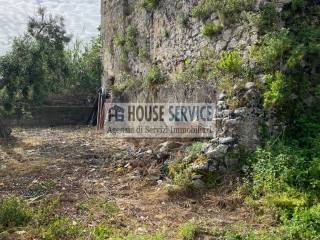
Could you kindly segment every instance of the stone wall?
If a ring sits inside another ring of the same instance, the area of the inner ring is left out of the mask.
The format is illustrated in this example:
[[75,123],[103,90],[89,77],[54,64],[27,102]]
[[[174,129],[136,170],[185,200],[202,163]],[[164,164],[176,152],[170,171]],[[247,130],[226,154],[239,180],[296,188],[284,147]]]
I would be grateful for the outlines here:
[[[240,21],[230,24],[224,24],[221,18],[218,14],[213,13],[207,22],[225,25],[222,30],[211,37],[204,36],[203,32],[204,22],[189,15],[194,6],[198,5],[201,0],[185,0],[181,1],[165,0],[159,1],[159,5],[152,11],[148,11],[139,6],[140,1],[130,0],[102,0],[102,30],[104,71],[103,76],[103,86],[108,88],[122,81],[122,73],[126,73],[139,79],[144,77],[152,65],[160,66],[168,76],[170,80],[174,80],[176,75],[180,72],[186,62],[192,66],[204,52],[211,50],[218,57],[222,51],[235,50],[239,51],[243,59],[247,59],[251,46],[259,41],[258,29],[255,25]],[[151,93],[146,89],[139,89],[116,95],[115,100],[134,102],[211,102],[216,106],[217,114],[217,134],[218,138],[212,139],[205,152],[217,168],[235,166],[239,158],[228,158],[228,152],[238,153],[243,150],[248,151],[255,150],[259,143],[259,125],[264,113],[262,109],[259,90],[254,82],[247,82],[240,87],[235,85],[233,97],[242,103],[236,107],[231,107],[227,99],[228,97],[222,89],[218,90],[214,78],[208,82],[199,80],[191,83],[175,83],[171,81],[156,87],[156,92]],[[137,29],[135,44],[139,52],[128,52],[124,60],[123,51],[116,43],[117,36],[125,35],[126,29],[131,26]],[[257,0],[252,9],[253,13],[259,10],[267,1],[263,0]],[[187,27],[180,23],[184,16],[189,16]],[[284,3],[289,1],[277,1],[278,12],[282,9]],[[254,77],[258,81],[263,80],[257,71]],[[139,51],[145,52],[148,58],[141,58]],[[249,68],[253,69],[256,67],[246,62]]]
[[[121,72],[127,68],[132,74],[142,77],[148,69],[151,63],[162,65],[167,73],[173,74],[180,68],[182,63],[188,59],[191,63],[199,57],[202,51],[206,51],[206,48],[215,50],[218,55],[222,50],[241,49],[245,55],[251,45],[257,41],[258,37],[256,28],[240,23],[232,25],[223,29],[221,33],[211,38],[205,37],[202,33],[203,23],[195,18],[188,18],[188,27],[184,27],[179,23],[179,19],[189,14],[194,6],[198,4],[199,0],[174,1],[170,0],[162,0],[155,11],[149,12],[138,6],[139,1],[133,0],[102,0],[102,33],[104,48],[103,60],[104,62],[104,73],[105,81],[110,76],[114,76],[119,80]],[[135,26],[138,30],[137,42],[138,48],[146,50],[150,58],[147,60],[143,60],[131,53],[127,60],[127,66],[123,66],[121,62],[121,49],[113,42],[115,35],[124,33],[127,26]],[[218,15],[212,14],[210,21],[214,23],[220,23]],[[127,11],[131,11],[129,16]]]

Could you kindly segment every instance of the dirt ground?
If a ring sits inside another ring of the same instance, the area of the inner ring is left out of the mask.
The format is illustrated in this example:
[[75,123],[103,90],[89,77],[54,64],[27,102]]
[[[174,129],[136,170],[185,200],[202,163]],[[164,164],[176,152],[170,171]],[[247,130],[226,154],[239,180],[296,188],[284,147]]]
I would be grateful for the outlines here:
[[[222,184],[204,194],[196,194],[191,197],[181,196],[170,197],[164,189],[165,183],[158,181],[160,173],[161,163],[154,154],[158,142],[145,141],[141,142],[106,138],[103,133],[99,133],[95,129],[84,127],[72,127],[73,128],[23,129],[14,129],[13,134],[16,140],[6,146],[0,146],[0,197],[15,195],[26,199],[30,202],[36,202],[44,198],[59,195],[60,199],[59,211],[61,215],[66,216],[91,226],[103,221],[104,216],[94,215],[89,217],[81,211],[83,204],[98,199],[103,199],[114,202],[119,206],[120,212],[112,223],[120,228],[137,233],[151,233],[161,230],[167,231],[171,239],[176,239],[176,232],[180,225],[193,219],[200,223],[203,233],[198,239],[220,239],[219,231],[226,231],[234,229],[246,231],[252,228],[259,228],[263,227],[250,210],[245,207],[241,198],[237,197],[233,192],[238,178],[226,176]],[[220,229],[216,236],[214,229]],[[145,154],[148,149],[150,154]]]

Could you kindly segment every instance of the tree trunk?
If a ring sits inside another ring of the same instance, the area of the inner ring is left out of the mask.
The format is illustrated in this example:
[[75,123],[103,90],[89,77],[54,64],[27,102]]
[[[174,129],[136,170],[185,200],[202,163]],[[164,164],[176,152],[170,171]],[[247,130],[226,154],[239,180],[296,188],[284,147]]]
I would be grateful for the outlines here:
[[1,119],[0,120],[0,140],[8,140],[8,139],[10,136],[11,131],[10,128],[9,128],[5,125]]

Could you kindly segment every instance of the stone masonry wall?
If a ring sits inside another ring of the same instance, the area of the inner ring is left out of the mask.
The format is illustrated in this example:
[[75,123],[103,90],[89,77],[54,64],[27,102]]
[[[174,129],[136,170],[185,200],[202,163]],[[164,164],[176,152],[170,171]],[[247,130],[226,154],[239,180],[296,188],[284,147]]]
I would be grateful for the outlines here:
[[[113,40],[116,35],[124,32],[126,27],[130,25],[136,27],[139,33],[137,39],[138,48],[147,50],[150,59],[146,60],[142,60],[132,54],[129,54],[128,65],[129,71],[136,76],[143,76],[148,69],[151,63],[161,64],[169,74],[173,74],[180,68],[182,63],[188,59],[191,63],[199,57],[202,51],[206,51],[206,48],[214,49],[218,55],[223,50],[238,49],[242,49],[245,54],[249,48],[249,46],[256,42],[258,37],[256,28],[244,25],[240,23],[223,29],[221,33],[212,38],[205,37],[202,33],[203,23],[197,19],[193,18],[189,18],[188,28],[183,28],[179,22],[179,18],[189,14],[194,6],[198,4],[199,0],[174,1],[170,0],[162,0],[156,10],[152,12],[147,11],[138,6],[139,1],[133,0],[102,0],[102,33],[104,44],[104,52],[103,57],[105,65],[104,77],[115,76],[116,80],[119,79],[120,75],[124,68],[121,63],[121,51],[115,44]],[[219,19],[218,15],[213,14],[210,20],[215,23],[219,23]],[[127,17],[127,11],[132,11]]]
[[[237,49],[245,59],[249,53],[250,47],[259,40],[258,28],[242,22],[225,25],[220,33],[210,38],[203,35],[204,23],[198,19],[189,17],[188,27],[182,27],[178,19],[189,14],[194,6],[198,4],[201,0],[185,0],[181,1],[165,0],[159,1],[159,5],[152,11],[147,11],[139,6],[140,1],[130,0],[102,0],[102,28],[104,72],[103,77],[103,86],[108,88],[115,83],[122,82],[121,76],[124,71],[137,78],[143,78],[152,65],[159,65],[173,80],[187,60],[192,65],[206,50],[214,51],[217,56],[223,51]],[[207,82],[200,79],[190,84],[168,82],[163,85],[158,86],[152,94],[145,89],[132,90],[115,96],[115,101],[148,102],[211,102],[215,105],[217,112],[216,121],[217,131],[214,138],[208,144],[204,150],[210,161],[203,166],[198,167],[222,169],[236,166],[239,160],[235,155],[243,150],[248,151],[255,150],[259,143],[259,125],[264,113],[262,109],[260,95],[258,89],[253,82],[248,82],[242,87],[234,89],[234,97],[244,104],[235,108],[228,105],[227,96],[224,91],[218,90],[213,81]],[[115,37],[125,33],[127,26],[134,26],[137,30],[136,45],[139,50],[143,49],[148,54],[148,59],[141,59],[137,53],[129,53],[124,60],[121,48],[115,44]],[[267,1],[263,0],[257,0],[253,11],[257,11]],[[222,22],[217,14],[212,14],[209,21],[215,23]],[[285,1],[278,1],[278,10],[280,11]],[[232,151],[233,158],[229,156]],[[257,79],[261,77],[257,75]]]

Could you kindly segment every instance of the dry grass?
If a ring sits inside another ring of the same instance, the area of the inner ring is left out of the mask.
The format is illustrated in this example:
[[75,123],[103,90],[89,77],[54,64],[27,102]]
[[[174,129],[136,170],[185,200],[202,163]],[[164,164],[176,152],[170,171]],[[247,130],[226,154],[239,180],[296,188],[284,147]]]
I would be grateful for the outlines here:
[[[163,187],[157,184],[156,179],[159,174],[160,164],[154,155],[142,158],[131,155],[127,150],[137,145],[145,149],[155,149],[158,141],[150,142],[144,141],[137,143],[128,142],[123,140],[105,138],[103,133],[87,128],[60,128],[56,129],[15,129],[13,133],[16,138],[15,142],[0,148],[0,197],[16,195],[36,204],[40,199],[49,199],[55,196],[60,195],[58,214],[62,216],[66,216],[88,227],[98,225],[106,222],[122,232],[146,233],[150,234],[165,229],[169,239],[177,239],[177,228],[192,218],[202,222],[202,228],[207,230],[199,236],[211,235],[210,229],[221,228],[226,229],[230,226],[235,226],[244,224],[257,227],[256,220],[251,212],[245,207],[241,198],[234,196],[232,186],[235,176],[226,177],[220,186],[203,194],[190,197],[182,197],[170,198]],[[111,202],[115,203],[119,209],[115,215],[109,216],[107,211],[114,207],[107,205]],[[31,232],[27,232],[24,236],[29,236]],[[129,163],[131,167],[123,167]],[[27,237],[21,239],[33,239]]]

